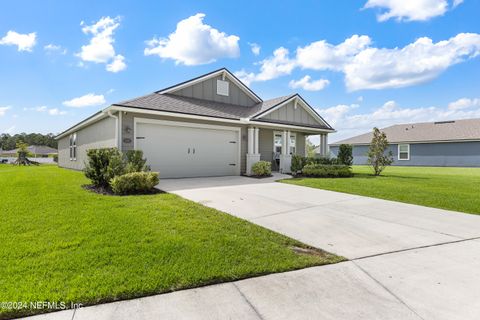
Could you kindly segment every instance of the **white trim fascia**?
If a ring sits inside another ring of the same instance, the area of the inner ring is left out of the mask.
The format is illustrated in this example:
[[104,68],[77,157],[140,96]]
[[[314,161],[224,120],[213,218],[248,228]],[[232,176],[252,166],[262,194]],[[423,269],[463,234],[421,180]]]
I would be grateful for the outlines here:
[[163,94],[172,92],[180,90],[186,87],[190,86],[208,79],[222,75],[222,80],[227,76],[229,80],[233,82],[245,93],[258,103],[262,102],[262,100],[251,92],[249,88],[246,88],[246,86],[235,78],[235,77],[231,75],[229,71],[225,69],[221,69],[216,72],[202,76],[198,78],[185,82],[158,92],[159,94]]
[[[404,143],[402,143],[397,145],[397,160],[400,161],[409,161],[410,159],[410,144]],[[405,159],[401,159],[400,156],[400,146],[403,146],[401,145],[406,145],[407,147],[407,151],[408,157]]]
[[241,136],[241,127],[227,126],[212,125],[208,124],[203,124],[188,122],[184,122],[164,120],[144,118],[134,117],[134,149],[137,150],[137,124],[140,123],[156,124],[160,125],[177,127],[200,128],[227,131],[232,131],[237,132],[238,141],[237,152],[237,162],[238,164],[236,170],[237,174],[240,175],[241,173]]
[[321,129],[310,127],[298,126],[294,125],[278,124],[275,123],[250,121],[247,123],[252,124],[254,124],[260,128],[267,128],[288,129],[292,129],[292,131],[301,131],[307,134],[332,133],[336,132],[335,130],[325,129]]
[[296,95],[295,95],[290,98],[282,102],[278,105],[268,110],[264,113],[262,113],[252,118],[253,119],[260,119],[269,114],[281,108],[292,101],[293,100],[295,100],[297,107],[299,104],[299,100],[302,107],[305,111],[306,111],[313,117],[321,124],[327,126],[327,125],[323,119],[315,112],[312,109],[300,96]]

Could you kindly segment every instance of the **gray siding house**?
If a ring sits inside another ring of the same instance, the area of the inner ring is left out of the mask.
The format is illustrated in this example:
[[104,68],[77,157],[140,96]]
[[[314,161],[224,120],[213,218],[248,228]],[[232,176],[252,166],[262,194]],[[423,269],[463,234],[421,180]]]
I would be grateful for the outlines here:
[[84,168],[87,149],[107,147],[117,147],[123,152],[135,149],[142,150],[152,170],[160,172],[160,177],[168,178],[251,174],[251,166],[260,160],[271,161],[273,169],[286,173],[290,172],[291,154],[305,155],[305,139],[311,135],[320,135],[326,153],[327,135],[335,130],[299,95],[293,94],[264,101],[226,69],[222,68],[199,77],[147,95],[113,104],[57,135],[60,167],[80,170]]
[[[465,120],[445,121],[394,125],[381,130],[385,133],[390,144],[387,152],[392,151],[394,159],[394,165],[409,166],[440,166],[463,167],[480,167],[480,119],[467,119]],[[367,153],[372,136],[371,132],[330,144],[331,153],[336,156],[340,144],[351,144],[353,148],[354,163],[359,165],[367,163]]]

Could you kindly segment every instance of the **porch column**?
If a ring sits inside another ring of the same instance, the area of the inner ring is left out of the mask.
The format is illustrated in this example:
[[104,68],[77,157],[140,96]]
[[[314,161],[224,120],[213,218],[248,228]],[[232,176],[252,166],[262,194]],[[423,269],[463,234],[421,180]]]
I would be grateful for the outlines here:
[[248,128],[248,154],[253,154],[254,152],[254,128]]
[[328,156],[330,155],[330,152],[328,142],[328,134],[325,134],[325,155]]
[[290,166],[291,168],[291,156],[288,151],[289,145],[290,131],[283,130],[282,153],[280,156],[280,172],[283,173],[290,173],[291,171]]
[[259,149],[259,128],[249,127],[248,130],[248,145],[246,157],[246,174],[248,175],[252,175],[252,167],[256,162],[260,161],[260,155],[258,151]]
[[254,131],[254,154],[259,154],[259,128],[255,128]]

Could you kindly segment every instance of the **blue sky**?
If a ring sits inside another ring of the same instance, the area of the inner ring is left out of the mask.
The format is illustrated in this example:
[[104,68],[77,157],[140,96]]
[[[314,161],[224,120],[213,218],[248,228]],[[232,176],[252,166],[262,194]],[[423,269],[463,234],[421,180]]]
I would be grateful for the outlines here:
[[148,93],[225,66],[248,83],[255,92],[265,99],[298,91],[339,131],[329,141],[333,141],[370,130],[374,126],[384,127],[396,123],[480,117],[480,0],[365,0],[360,1],[268,1],[242,2],[220,1],[117,1],[113,3],[94,1],[12,1],[3,3],[0,14],[0,132],[59,132],[112,103]]

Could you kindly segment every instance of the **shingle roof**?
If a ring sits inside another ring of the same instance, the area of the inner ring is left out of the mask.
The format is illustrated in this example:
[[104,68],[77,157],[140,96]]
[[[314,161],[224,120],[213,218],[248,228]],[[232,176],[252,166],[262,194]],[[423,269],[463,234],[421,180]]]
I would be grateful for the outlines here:
[[[440,141],[475,140],[480,140],[480,119],[467,119],[463,120],[445,121],[435,122],[404,124],[394,125],[380,130],[387,135],[388,141],[392,143],[405,142],[417,142]],[[372,132],[371,132],[333,143],[330,145],[349,144],[370,144],[372,137]]]
[[241,106],[235,105],[180,96],[169,94],[152,93],[151,94],[114,104],[114,105],[121,106],[170,112],[188,114],[207,116],[232,119],[248,118],[269,109],[290,98],[293,95],[279,97],[261,102],[251,107]]

